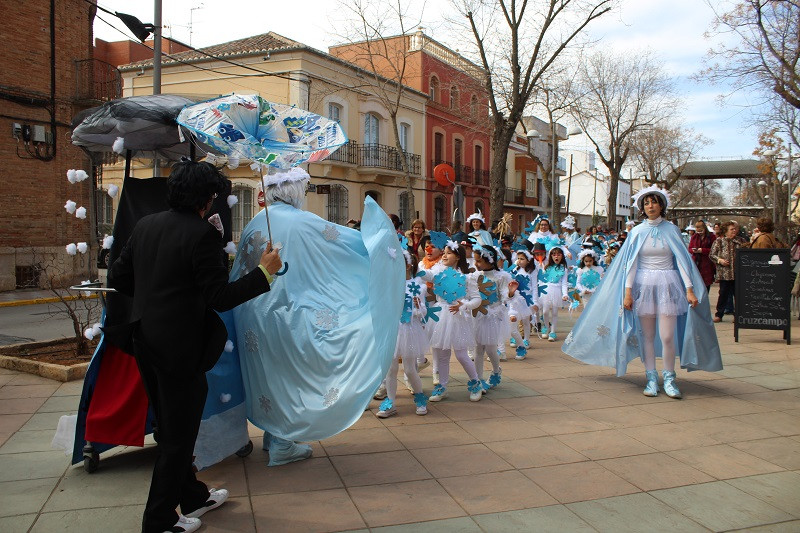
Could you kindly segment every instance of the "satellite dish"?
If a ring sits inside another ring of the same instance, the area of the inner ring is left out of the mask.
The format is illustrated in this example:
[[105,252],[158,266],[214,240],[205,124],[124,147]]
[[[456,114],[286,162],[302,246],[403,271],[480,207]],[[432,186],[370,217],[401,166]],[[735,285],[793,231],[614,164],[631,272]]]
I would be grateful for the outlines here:
[[446,187],[454,185],[455,171],[451,165],[444,163],[440,163],[434,167],[433,171],[435,179],[439,185]]

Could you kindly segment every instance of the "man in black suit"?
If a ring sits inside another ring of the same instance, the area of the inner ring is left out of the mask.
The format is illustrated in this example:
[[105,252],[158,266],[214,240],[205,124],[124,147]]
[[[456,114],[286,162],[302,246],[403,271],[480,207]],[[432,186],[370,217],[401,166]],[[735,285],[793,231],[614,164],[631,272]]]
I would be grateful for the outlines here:
[[[235,282],[229,283],[227,269],[221,258],[222,241],[219,230],[203,218],[213,200],[224,188],[225,180],[216,168],[207,163],[186,161],[175,164],[168,180],[168,203],[171,210],[143,217],[137,224],[129,240],[108,273],[109,286],[133,298],[131,323],[106,329],[108,340],[122,346],[131,345],[158,425],[158,453],[143,521],[143,532],[191,532],[200,527],[199,515],[224,503],[228,491],[209,489],[194,476],[192,455],[207,394],[206,371],[213,367],[223,350],[227,337],[226,328],[215,311],[225,311],[268,291],[271,278],[282,266],[281,259],[269,242],[257,268]],[[175,512],[180,504],[182,515]]]

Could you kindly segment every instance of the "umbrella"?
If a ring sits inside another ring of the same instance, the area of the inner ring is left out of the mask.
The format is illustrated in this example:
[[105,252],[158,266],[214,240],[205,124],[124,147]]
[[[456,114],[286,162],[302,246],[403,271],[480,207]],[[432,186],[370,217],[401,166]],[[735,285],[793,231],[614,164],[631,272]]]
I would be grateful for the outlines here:
[[[340,125],[336,122],[297,107],[268,102],[257,95],[240,95],[232,94],[185,107],[177,117],[177,122],[189,131],[201,142],[230,157],[250,160],[257,164],[259,169],[288,169],[304,163],[323,160],[348,141]],[[270,242],[272,241],[268,211],[265,207]],[[261,185],[263,193],[264,184],[262,178]]]

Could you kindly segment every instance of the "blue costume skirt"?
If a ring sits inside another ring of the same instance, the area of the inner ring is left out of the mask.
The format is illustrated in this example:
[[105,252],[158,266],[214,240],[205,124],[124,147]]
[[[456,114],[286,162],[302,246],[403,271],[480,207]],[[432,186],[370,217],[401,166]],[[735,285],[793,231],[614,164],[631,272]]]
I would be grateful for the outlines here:
[[677,270],[652,270],[639,268],[636,274],[632,292],[634,300],[634,310],[638,316],[674,316],[686,314],[688,309],[688,302],[686,296],[686,291]]

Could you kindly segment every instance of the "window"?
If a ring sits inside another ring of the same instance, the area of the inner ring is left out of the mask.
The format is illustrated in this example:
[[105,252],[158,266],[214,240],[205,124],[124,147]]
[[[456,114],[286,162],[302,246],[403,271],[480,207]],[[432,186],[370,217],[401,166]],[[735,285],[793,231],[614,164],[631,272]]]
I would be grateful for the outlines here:
[[404,191],[399,193],[399,215],[403,223],[402,229],[405,230],[410,229],[411,221],[415,218],[414,214],[411,210],[411,202],[412,194],[407,191]]
[[374,201],[380,205],[380,194],[378,191],[370,190],[366,191],[364,197],[371,197]]
[[478,115],[478,99],[476,95],[472,95],[470,102],[470,114],[474,117]]
[[439,90],[440,86],[438,78],[435,76],[433,76],[430,81],[429,92],[429,96],[432,101],[437,102],[439,101]]
[[454,164],[457,171],[460,175],[460,170],[462,166],[463,159],[462,154],[463,156],[463,141],[460,139],[454,139]]
[[537,198],[537,177],[535,172],[529,171],[525,171],[525,177],[526,175],[525,184],[526,196],[530,198]]
[[409,135],[411,126],[406,123],[400,123],[398,132],[399,134],[400,144],[404,152],[409,151]]
[[446,202],[444,196],[436,196],[434,200],[434,229],[437,231],[444,231],[446,222],[445,220],[446,206]]
[[483,214],[485,214],[485,210],[483,201],[481,200],[476,200],[475,203],[475,212],[479,212]]
[[328,103],[328,118],[339,123],[340,119],[342,110],[342,106],[338,104],[334,103]]
[[474,168],[477,170],[483,170],[482,146],[476,145],[474,148]]
[[103,189],[98,189],[96,193],[97,224],[113,224],[113,199],[108,196],[107,190]]
[[458,87],[454,86],[450,88],[450,95],[449,108],[452,110],[457,110],[459,107],[459,92]]
[[241,236],[241,233],[246,225],[250,222],[253,217],[253,189],[246,186],[233,186],[232,193],[239,201],[231,208],[232,228],[232,237],[234,242],[238,242]]
[[364,144],[379,144],[379,125],[380,121],[378,117],[370,112],[365,115],[365,125]]
[[437,164],[443,161],[443,152],[444,136],[442,133],[436,132],[434,135],[434,163]]
[[338,184],[332,184],[330,190],[330,194],[328,195],[327,212],[327,220],[344,226],[349,218],[348,197],[348,190],[345,186]]

